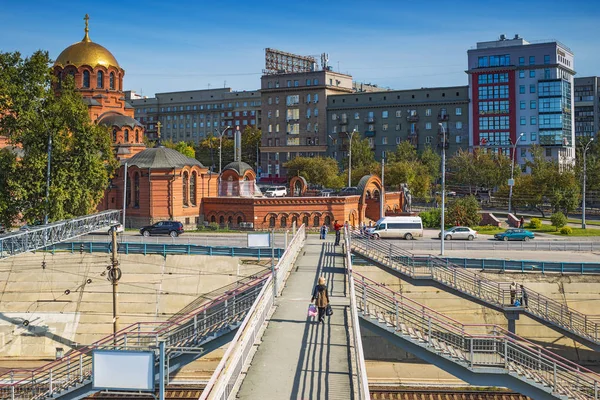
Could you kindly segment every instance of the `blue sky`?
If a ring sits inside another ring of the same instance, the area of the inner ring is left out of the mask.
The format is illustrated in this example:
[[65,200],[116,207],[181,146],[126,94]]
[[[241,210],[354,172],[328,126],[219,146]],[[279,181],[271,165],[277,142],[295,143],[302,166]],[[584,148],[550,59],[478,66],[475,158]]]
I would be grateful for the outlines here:
[[84,15],[90,13],[90,38],[111,51],[125,70],[125,87],[150,96],[158,92],[211,88],[227,86],[237,90],[259,89],[261,72],[264,67],[264,49],[269,47],[304,55],[329,54],[330,65],[337,71],[352,74],[355,80],[397,89],[458,85],[466,85],[466,51],[480,41],[495,40],[502,32],[511,38],[517,33],[527,40],[557,39],[570,47],[575,54],[575,69],[579,76],[600,75],[600,36],[596,35],[600,13],[600,2],[575,0],[481,1],[443,0],[415,1],[409,0],[373,1],[193,1],[181,0],[172,2],[155,0],[125,2],[108,0],[100,2],[66,0],[61,2],[0,0],[0,51],[18,51],[27,55],[38,49],[48,50],[54,59],[63,49],[83,37]]

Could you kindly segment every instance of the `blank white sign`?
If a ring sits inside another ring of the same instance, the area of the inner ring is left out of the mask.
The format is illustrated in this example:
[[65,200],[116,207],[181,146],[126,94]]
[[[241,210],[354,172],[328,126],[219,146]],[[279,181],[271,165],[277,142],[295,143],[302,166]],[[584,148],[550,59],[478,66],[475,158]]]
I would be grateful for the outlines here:
[[93,359],[93,389],[122,390],[131,390],[154,391],[154,352],[127,351],[107,350],[95,350],[92,355]]
[[256,247],[270,247],[270,233],[253,233],[247,235],[247,239],[248,245],[249,248]]

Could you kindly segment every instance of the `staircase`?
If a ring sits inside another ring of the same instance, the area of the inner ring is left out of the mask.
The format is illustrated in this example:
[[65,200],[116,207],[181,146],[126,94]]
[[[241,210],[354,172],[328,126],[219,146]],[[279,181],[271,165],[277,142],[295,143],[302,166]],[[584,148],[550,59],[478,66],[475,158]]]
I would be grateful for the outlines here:
[[[512,305],[510,291],[510,282],[499,282],[488,279],[477,273],[446,261],[435,256],[427,255],[415,255],[391,243],[380,240],[375,240],[354,231],[351,235],[351,248],[352,252],[383,268],[391,270],[413,279],[423,279],[432,280],[445,287],[459,292],[467,297],[480,301],[488,306],[506,313],[524,313],[548,326],[569,336],[596,351],[600,351],[600,323],[579,312],[571,309],[567,306],[530,289],[526,288],[528,296],[528,307],[516,307]],[[516,298],[522,297],[518,290]]]
[[599,399],[600,376],[591,371],[546,350],[495,325],[479,324],[462,324],[406,297],[401,293],[395,292],[355,272],[354,279],[357,309],[364,320],[386,331],[406,344],[408,349],[416,355],[468,381],[484,382],[495,386],[505,386],[536,399],[552,398],[557,399]]
[[87,347],[71,352],[61,359],[34,370],[12,370],[0,375],[0,399],[14,399],[83,398],[92,393],[92,351],[97,350],[153,350],[156,354],[156,362],[158,366],[158,348],[159,342],[165,341],[166,357],[180,367],[193,360],[189,353],[202,354],[203,347],[235,330],[243,320],[271,272],[256,277],[252,278],[206,303],[164,322],[144,322],[133,324]]

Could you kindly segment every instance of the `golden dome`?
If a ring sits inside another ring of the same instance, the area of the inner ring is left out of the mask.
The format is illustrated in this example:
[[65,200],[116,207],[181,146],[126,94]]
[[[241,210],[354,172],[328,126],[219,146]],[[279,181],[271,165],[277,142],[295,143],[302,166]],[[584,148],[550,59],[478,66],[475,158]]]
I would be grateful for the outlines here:
[[86,13],[85,21],[86,19],[85,35],[81,42],[78,42],[66,48],[57,58],[54,64],[56,66],[66,67],[68,65],[74,65],[75,67],[79,67],[83,65],[88,65],[93,68],[99,65],[106,67],[112,66],[120,68],[119,64],[113,55],[104,47],[91,41],[88,34],[89,31],[88,24],[89,17]]

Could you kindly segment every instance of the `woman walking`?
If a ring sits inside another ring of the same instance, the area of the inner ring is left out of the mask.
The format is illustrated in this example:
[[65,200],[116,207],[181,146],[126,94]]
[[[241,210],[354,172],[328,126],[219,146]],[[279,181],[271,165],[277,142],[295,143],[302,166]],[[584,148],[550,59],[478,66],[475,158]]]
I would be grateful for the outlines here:
[[319,277],[318,283],[313,290],[312,296],[311,303],[314,302],[318,309],[318,321],[324,323],[324,320],[326,309],[329,303],[328,292],[324,277]]

